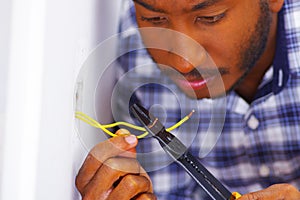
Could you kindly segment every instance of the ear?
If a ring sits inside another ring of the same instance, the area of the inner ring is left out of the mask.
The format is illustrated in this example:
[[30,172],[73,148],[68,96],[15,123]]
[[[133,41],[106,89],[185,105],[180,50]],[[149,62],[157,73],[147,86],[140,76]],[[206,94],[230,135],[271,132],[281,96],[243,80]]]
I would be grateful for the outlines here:
[[277,13],[280,11],[283,6],[284,0],[268,0],[269,2],[269,7],[272,12]]

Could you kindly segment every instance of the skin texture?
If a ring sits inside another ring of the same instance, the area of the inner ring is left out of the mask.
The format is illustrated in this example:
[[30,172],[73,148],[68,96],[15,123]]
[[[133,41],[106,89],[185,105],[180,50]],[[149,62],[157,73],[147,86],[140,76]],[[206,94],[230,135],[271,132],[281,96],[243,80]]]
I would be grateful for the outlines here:
[[296,187],[291,186],[293,185],[285,184],[276,184],[274,185],[273,185],[264,190],[247,194],[243,195],[239,200],[296,200],[300,199],[300,194]]
[[[247,101],[251,102],[257,88],[265,72],[272,63],[275,50],[277,15],[283,4],[283,0],[135,0],[136,16],[139,27],[149,27],[162,28],[183,33],[186,37],[161,29],[150,34],[141,31],[142,36],[146,47],[154,43],[163,46],[164,50],[160,49],[150,48],[148,50],[154,61],[158,63],[162,71],[168,76],[189,96],[193,98],[216,97],[234,89],[238,93]],[[128,130],[117,131],[120,136],[112,138],[97,145],[91,150],[76,177],[76,185],[84,200],[114,199],[123,200],[135,199],[136,200],[157,199],[153,193],[151,180],[135,158],[135,148],[138,142],[134,136],[130,136]],[[240,200],[280,200],[287,199],[292,200],[300,199],[299,191],[291,185],[285,184],[277,184],[263,190],[248,194],[244,194]],[[211,57],[216,66],[206,65],[207,53]],[[202,46],[193,45],[195,41]],[[220,83],[224,85],[225,90],[220,87]],[[204,86],[198,84],[204,82]],[[194,85],[189,87],[185,85]]]
[[[154,49],[147,49],[155,62],[161,64],[161,68],[188,96],[198,98],[219,96],[226,92],[219,89],[219,85],[223,83],[226,91],[234,89],[249,102],[251,100],[265,72],[270,66],[273,59],[275,48],[275,39],[277,16],[275,12],[271,12],[268,7],[269,5],[266,1],[252,0],[239,1],[231,0],[224,0],[202,9],[194,10],[192,7],[204,1],[197,0],[183,1],[175,1],[176,3],[168,1],[136,0],[136,16],[139,27],[156,27],[170,29],[182,33],[191,38],[200,44],[206,52],[210,55],[216,66],[210,66],[206,66],[202,55],[205,54],[199,50],[195,50],[197,47],[191,48],[188,41],[172,35],[168,34],[164,37],[162,32],[146,34],[142,34],[145,45],[148,46],[159,38],[170,46],[163,45],[168,50]],[[202,80],[201,73],[207,80],[215,75],[208,72],[216,67],[219,69],[222,80],[218,81],[214,80],[207,84],[209,88],[205,87],[200,89],[191,90],[183,87],[182,81],[179,81],[179,74],[185,78],[188,82],[196,82]],[[214,16],[220,19],[213,23],[209,23]],[[182,57],[172,52],[178,52],[178,48]],[[247,85],[247,90],[242,89],[244,85]],[[152,11],[157,9],[159,12]]]
[[76,177],[76,186],[81,195],[83,200],[128,200],[133,198],[139,200],[155,200],[156,198],[153,193],[151,181],[149,177],[142,167],[141,167],[136,159],[135,151],[135,147],[137,144],[137,138],[133,135],[128,135],[129,132],[125,130],[120,130],[116,133],[118,136],[110,139],[98,144],[90,151]]

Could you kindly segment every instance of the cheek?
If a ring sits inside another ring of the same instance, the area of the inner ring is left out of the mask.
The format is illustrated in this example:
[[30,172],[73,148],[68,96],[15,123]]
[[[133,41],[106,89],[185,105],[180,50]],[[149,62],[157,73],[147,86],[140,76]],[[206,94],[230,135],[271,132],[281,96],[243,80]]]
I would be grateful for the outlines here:
[[167,52],[163,50],[150,48],[151,49],[147,49],[148,52],[156,63],[161,64],[168,65],[169,61],[168,57],[168,53]]
[[[213,31],[214,32],[218,34],[211,34],[212,36],[205,37],[206,41],[203,45],[206,50],[213,60],[218,67],[230,67],[231,71],[235,71],[239,69],[238,64],[239,64],[241,59],[241,55],[243,51],[241,43],[245,40],[247,33],[246,33],[242,31],[244,29],[238,29],[234,28],[236,26],[227,26],[227,27],[222,29],[223,30]],[[233,27],[231,28],[227,28],[229,27]]]
[[210,45],[206,47],[206,49],[208,53],[212,58],[216,65],[220,67],[231,67],[236,66],[239,62],[239,52],[240,50],[237,44],[238,44],[238,42],[233,40],[231,41],[228,40],[224,41],[220,40],[216,40],[215,42],[210,43]]
[[249,7],[253,10],[257,10],[257,5],[254,9],[253,4],[257,4],[251,1],[244,1],[241,6],[237,6],[233,9],[228,12],[224,21],[220,24],[207,30],[207,33],[199,33],[200,36],[195,40],[199,41],[202,44],[217,65],[237,66],[240,62],[242,53],[243,53],[245,44],[249,38],[255,26],[257,17],[257,13],[245,12],[245,7]]

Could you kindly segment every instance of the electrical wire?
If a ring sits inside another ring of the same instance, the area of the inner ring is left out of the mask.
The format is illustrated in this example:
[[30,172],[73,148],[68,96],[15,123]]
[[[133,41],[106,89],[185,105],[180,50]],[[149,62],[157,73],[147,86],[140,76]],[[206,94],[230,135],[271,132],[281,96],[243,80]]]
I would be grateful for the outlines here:
[[[107,129],[122,125],[136,130],[144,132],[136,137],[139,139],[146,137],[148,134],[148,133],[144,127],[137,126],[126,122],[117,122],[103,125],[98,122],[89,116],[82,112],[78,111],[75,112],[75,117],[96,128],[98,128],[105,132],[107,134],[113,137],[118,136]],[[196,111],[192,110],[188,115],[183,118],[178,122],[172,126],[166,129],[167,131],[171,131],[177,128],[187,121],[193,114]]]

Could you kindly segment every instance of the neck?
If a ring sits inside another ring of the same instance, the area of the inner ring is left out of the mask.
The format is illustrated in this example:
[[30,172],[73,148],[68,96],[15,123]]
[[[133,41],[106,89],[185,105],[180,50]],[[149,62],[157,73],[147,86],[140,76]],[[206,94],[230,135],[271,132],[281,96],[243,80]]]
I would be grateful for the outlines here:
[[271,28],[266,48],[260,59],[259,59],[255,65],[235,90],[243,99],[249,103],[251,103],[257,91],[257,89],[266,72],[271,66],[272,65],[275,54],[276,44],[277,18],[276,18],[274,19],[273,19],[275,23],[271,26]]

